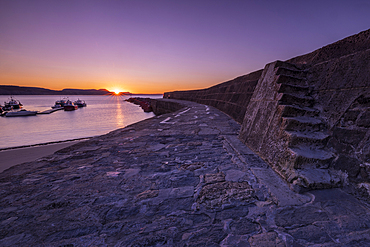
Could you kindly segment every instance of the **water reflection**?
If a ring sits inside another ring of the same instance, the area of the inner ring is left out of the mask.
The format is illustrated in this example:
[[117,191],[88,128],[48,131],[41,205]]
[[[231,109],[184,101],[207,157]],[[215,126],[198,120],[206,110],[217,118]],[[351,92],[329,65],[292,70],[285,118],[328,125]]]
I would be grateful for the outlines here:
[[[145,113],[139,106],[123,101],[130,96],[113,96],[71,95],[67,96],[72,100],[82,99],[87,102],[87,107],[80,108],[73,112],[59,111],[49,114],[26,117],[10,118],[0,117],[0,148],[12,147],[72,139],[100,135],[105,134],[111,131],[154,116],[154,113]],[[20,95],[16,98],[21,101],[25,109],[43,111],[49,109],[59,97],[54,95]],[[0,102],[7,100],[7,96],[0,96]],[[162,95],[158,95],[157,97],[162,97]],[[151,95],[150,97],[156,97]]]
[[121,104],[122,100],[120,96],[116,96],[115,98],[117,107],[116,108],[116,116],[117,128],[121,128],[124,127],[124,114],[122,112],[122,108]]

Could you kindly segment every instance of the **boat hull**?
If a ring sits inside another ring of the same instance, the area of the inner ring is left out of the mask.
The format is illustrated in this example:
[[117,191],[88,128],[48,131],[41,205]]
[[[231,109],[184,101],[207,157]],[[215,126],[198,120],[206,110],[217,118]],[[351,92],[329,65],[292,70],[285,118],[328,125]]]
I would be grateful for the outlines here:
[[86,103],[74,103],[79,107],[86,107]]
[[35,116],[37,113],[37,111],[18,111],[16,112],[7,112],[5,116],[8,117],[16,117],[31,116]]
[[64,108],[65,111],[73,111],[77,109],[79,107],[75,105],[70,106],[72,105],[67,105],[69,106],[65,105]]
[[86,107],[87,103],[86,105],[85,101],[79,99],[76,101],[74,101],[74,104],[78,106],[79,108],[84,107]]

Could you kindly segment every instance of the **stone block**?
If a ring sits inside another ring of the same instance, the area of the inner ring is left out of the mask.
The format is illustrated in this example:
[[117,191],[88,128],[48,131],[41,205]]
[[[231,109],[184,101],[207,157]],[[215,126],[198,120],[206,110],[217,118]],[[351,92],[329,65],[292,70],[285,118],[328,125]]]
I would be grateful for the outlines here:
[[310,206],[301,207],[297,208],[289,207],[278,211],[275,220],[277,226],[286,227],[297,225],[308,225],[313,223],[317,221],[328,221],[329,219],[328,214],[325,212],[320,209],[322,208],[308,205]]
[[358,120],[357,123],[358,126],[368,128],[370,127],[370,111],[367,111],[363,113]]
[[276,77],[275,70],[275,66],[276,62],[271,63],[266,65],[255,89],[254,93],[252,97],[252,100],[274,100],[276,95],[277,90],[275,89],[279,86],[275,83]]
[[232,232],[237,235],[244,235],[253,233],[258,231],[260,228],[259,224],[255,223],[257,222],[252,222],[250,219],[244,218],[242,218],[231,222],[229,227]]
[[238,206],[236,207],[226,208],[216,214],[216,219],[222,220],[233,219],[239,219],[248,215],[249,210],[248,206]]
[[253,173],[259,181],[265,185],[272,197],[276,204],[283,207],[288,206],[297,205],[301,205],[311,200],[308,196],[299,194],[292,191],[284,180],[270,168],[252,168]]
[[[362,162],[366,163],[370,163],[370,139],[368,138],[363,146],[360,151],[360,155]],[[366,169],[369,169],[370,167],[368,168]]]
[[271,121],[275,114],[276,110],[277,102],[261,102],[259,106],[258,110],[252,123],[251,124],[251,129],[247,138],[247,142],[250,147],[255,150],[258,150],[263,140],[264,135],[266,134],[269,128],[269,123],[270,125]]
[[240,247],[248,247],[250,246],[248,242],[247,241],[246,237],[242,236],[234,236],[233,234],[229,234],[221,243],[221,246],[227,247],[231,246]]
[[221,172],[220,173],[212,174],[206,174],[204,177],[205,183],[210,184],[210,183],[223,182],[225,181],[225,174]]
[[334,149],[336,153],[349,153],[354,152],[354,147],[351,145],[347,143],[344,143],[339,140],[335,138],[330,138],[332,139],[329,139],[327,146]]
[[238,182],[239,180],[240,179],[245,175],[245,174],[246,173],[239,170],[228,170],[227,169],[226,174],[225,180],[228,181]]
[[192,197],[194,193],[194,186],[184,186],[186,187],[173,188],[170,193],[169,196],[172,198],[181,198]]
[[358,97],[360,95],[364,92],[363,91],[359,89],[353,89],[355,90],[351,90],[335,91],[335,92],[327,103],[328,104],[323,104],[323,102],[320,102],[323,108],[322,115],[328,119],[329,126],[332,127],[338,122],[344,113]]
[[358,110],[350,110],[346,112],[343,117],[344,121],[350,121],[355,122],[360,113],[360,111]]
[[332,241],[328,234],[320,229],[321,228],[312,225],[308,225],[308,226],[301,227],[290,231],[288,233],[293,236],[296,240],[305,240],[305,242],[317,244],[322,244],[326,242],[330,242]]
[[249,242],[251,247],[261,247],[259,246],[268,247],[285,247],[286,245],[284,241],[278,238],[278,234],[275,232],[268,232],[259,234],[253,236],[248,239]]
[[350,178],[356,178],[358,175],[360,171],[360,161],[356,158],[344,155],[340,155],[338,159],[333,163],[333,168],[335,168],[335,169],[347,172]]
[[230,100],[232,103],[236,103],[239,102],[240,94],[235,94],[237,93],[233,94]]
[[333,137],[337,139],[340,143],[341,142],[353,145],[356,147],[365,136],[367,132],[362,130],[356,129],[337,128],[339,127],[333,129]]

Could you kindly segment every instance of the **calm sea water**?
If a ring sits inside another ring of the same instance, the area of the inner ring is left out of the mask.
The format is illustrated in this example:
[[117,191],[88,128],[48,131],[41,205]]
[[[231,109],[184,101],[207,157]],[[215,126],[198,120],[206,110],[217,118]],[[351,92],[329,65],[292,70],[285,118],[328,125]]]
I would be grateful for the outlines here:
[[[61,110],[50,114],[22,117],[0,117],[0,148],[14,147],[26,145],[29,145],[87,137],[105,134],[111,131],[154,116],[154,113],[145,113],[139,106],[123,101],[130,96],[89,96],[84,95],[78,96],[74,95],[72,96],[64,96],[75,102],[78,98],[87,102],[87,107],[81,108],[74,111],[67,111]],[[54,105],[55,101],[64,98],[57,95],[38,96],[22,95],[13,97],[23,103],[23,109],[42,111],[49,109]],[[4,106],[4,101],[8,101],[9,97],[4,95],[0,95],[0,104]],[[152,95],[148,96],[142,95],[134,95],[141,97],[161,98],[163,95]]]

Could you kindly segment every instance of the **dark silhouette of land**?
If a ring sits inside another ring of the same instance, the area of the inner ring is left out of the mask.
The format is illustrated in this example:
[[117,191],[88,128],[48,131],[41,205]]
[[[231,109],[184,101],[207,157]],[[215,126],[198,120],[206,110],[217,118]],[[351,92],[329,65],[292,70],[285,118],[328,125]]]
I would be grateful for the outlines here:
[[111,94],[111,92],[106,89],[73,89],[53,90],[44,88],[36,87],[24,87],[9,85],[0,85],[0,95],[104,95]]

